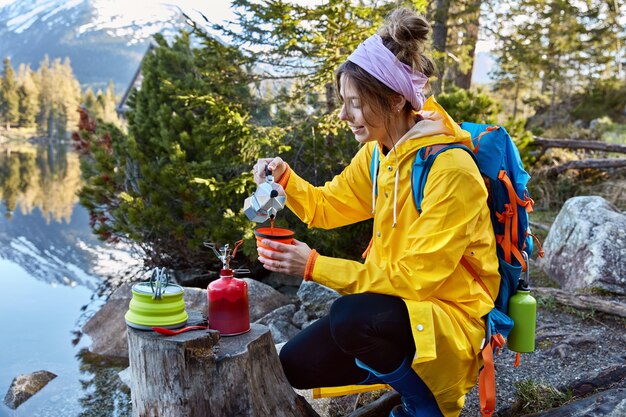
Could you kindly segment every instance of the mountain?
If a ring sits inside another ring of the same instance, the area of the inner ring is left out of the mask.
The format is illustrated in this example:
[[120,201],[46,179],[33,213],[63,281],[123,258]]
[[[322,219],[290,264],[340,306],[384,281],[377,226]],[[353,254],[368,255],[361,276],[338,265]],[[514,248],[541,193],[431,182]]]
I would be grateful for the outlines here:
[[139,260],[134,258],[131,253],[123,248],[104,244],[95,238],[88,226],[89,217],[86,209],[79,205],[75,205],[70,221],[66,223],[46,221],[37,208],[32,214],[22,214],[18,209],[13,215],[10,221],[6,219],[6,208],[0,204],[0,259],[7,259],[23,268],[35,279],[55,285],[77,285],[95,289],[105,275],[119,276],[121,271],[139,264]]
[[15,69],[21,63],[30,64],[33,69],[37,68],[46,53],[51,59],[69,57],[76,77],[82,85],[97,88],[105,88],[109,80],[115,82],[117,93],[123,92],[131,80],[149,44],[151,36],[159,31],[169,38],[186,24],[180,8],[174,5],[158,1],[98,0],[0,0],[0,58],[9,56]]

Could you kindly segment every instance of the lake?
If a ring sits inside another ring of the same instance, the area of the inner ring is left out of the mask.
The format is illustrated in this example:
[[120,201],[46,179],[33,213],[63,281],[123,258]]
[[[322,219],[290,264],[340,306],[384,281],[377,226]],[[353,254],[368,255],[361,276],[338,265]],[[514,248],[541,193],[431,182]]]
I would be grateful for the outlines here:
[[125,416],[130,415],[130,397],[128,391],[119,381],[117,374],[126,364],[108,362],[86,352],[90,342],[89,337],[80,333],[82,325],[104,302],[103,285],[108,277],[120,274],[137,261],[125,249],[104,244],[91,235],[88,212],[78,204],[77,192],[80,187],[80,169],[77,155],[61,145],[30,145],[21,143],[0,145],[0,329],[0,394],[3,400],[14,376],[46,369],[59,376],[14,411],[1,402],[0,417],[28,416],[33,417],[52,416],[56,417]]

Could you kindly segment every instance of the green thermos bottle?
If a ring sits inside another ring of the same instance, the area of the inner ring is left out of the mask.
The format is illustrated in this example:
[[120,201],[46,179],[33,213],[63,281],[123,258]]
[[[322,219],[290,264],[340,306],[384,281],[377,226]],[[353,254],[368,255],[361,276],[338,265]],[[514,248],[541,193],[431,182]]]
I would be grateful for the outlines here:
[[507,342],[508,348],[513,351],[524,353],[533,352],[535,349],[536,309],[537,309],[536,300],[530,293],[528,285],[524,279],[520,279],[516,293],[509,299],[509,310],[508,314],[514,322],[514,326],[508,337]]

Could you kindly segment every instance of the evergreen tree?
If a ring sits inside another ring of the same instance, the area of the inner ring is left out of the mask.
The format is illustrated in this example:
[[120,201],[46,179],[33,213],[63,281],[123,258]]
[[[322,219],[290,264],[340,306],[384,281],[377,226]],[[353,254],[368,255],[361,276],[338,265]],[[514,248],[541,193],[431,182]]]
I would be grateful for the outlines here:
[[39,92],[38,87],[35,81],[33,72],[30,67],[31,66],[21,64],[18,70],[18,75],[17,79],[19,87],[18,86],[19,101],[20,125],[24,127],[31,127],[36,125],[36,118],[39,111]]
[[116,110],[117,104],[117,98],[115,94],[115,87],[112,81],[110,81],[104,94],[103,101],[103,119],[107,122],[114,123],[118,122],[117,114]]
[[6,125],[7,131],[13,125],[17,124],[19,121],[19,99],[17,83],[16,83],[14,71],[11,64],[10,60],[7,56],[3,61],[3,74],[0,87],[0,120]]
[[78,123],[77,110],[81,100],[81,93],[80,86],[74,75],[68,58],[62,60],[58,57],[51,63],[46,55],[38,70],[36,79],[40,90],[40,110],[37,119],[37,124],[40,131],[50,137],[56,137],[63,136]]
[[83,114],[80,133],[73,136],[82,156],[82,163],[86,184],[80,194],[82,203],[90,212],[94,230],[101,238],[109,240],[129,239],[143,246],[149,258],[149,264],[182,269],[193,267],[206,269],[217,261],[203,246],[203,242],[210,241],[221,245],[252,236],[252,226],[242,213],[243,201],[253,187],[250,169],[258,157],[265,155],[270,147],[281,150],[277,145],[281,129],[259,126],[246,110],[255,107],[256,98],[250,94],[248,86],[251,75],[245,68],[247,60],[234,48],[222,44],[196,28],[193,35],[199,47],[191,47],[191,35],[183,31],[171,45],[160,35],[155,36],[156,47],[145,57],[142,66],[143,79],[141,89],[132,93],[129,102],[128,137],[111,124],[97,123]]
[[446,84],[451,83],[457,87],[467,90],[471,87],[472,72],[474,64],[474,58],[479,32],[482,0],[465,0],[461,1],[453,2],[449,10],[447,39],[446,46],[446,58],[442,75],[445,79]]
[[545,107],[549,110],[546,123],[550,125],[559,120],[566,120],[556,113],[564,107],[560,103],[568,103],[573,94],[594,85],[595,80],[614,76],[619,69],[619,50],[625,35],[623,28],[618,22],[626,18],[626,10],[620,10],[614,1],[592,0],[585,2],[570,2],[563,0],[503,0],[496,3],[494,32],[498,35],[499,47],[494,50],[497,56],[498,69],[494,74],[502,91],[514,91],[515,109],[520,96],[525,96],[525,101],[534,103],[536,108]]
[[[102,118],[103,110],[102,106],[94,93],[92,88],[90,87],[85,91],[82,102],[85,109],[92,117],[98,118]],[[99,95],[102,93],[99,91]]]

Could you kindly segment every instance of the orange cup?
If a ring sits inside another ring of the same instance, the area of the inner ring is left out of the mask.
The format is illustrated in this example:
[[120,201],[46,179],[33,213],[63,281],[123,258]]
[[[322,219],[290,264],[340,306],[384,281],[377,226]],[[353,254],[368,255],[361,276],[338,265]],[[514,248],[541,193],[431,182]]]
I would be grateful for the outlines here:
[[270,240],[287,244],[293,244],[294,238],[294,232],[289,229],[277,227],[257,227],[254,231],[256,238],[258,247],[274,251],[276,250],[262,244],[261,241],[264,239],[268,239]]

